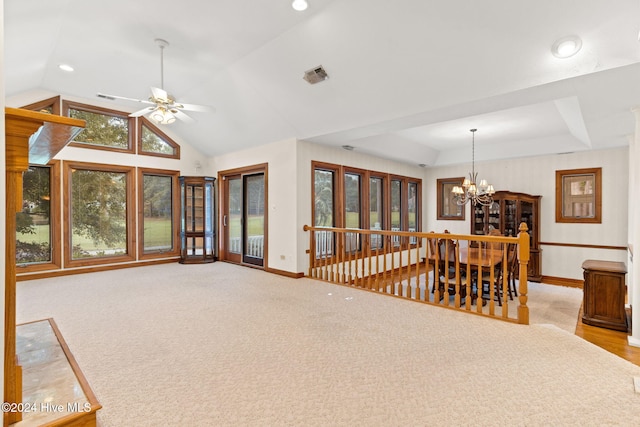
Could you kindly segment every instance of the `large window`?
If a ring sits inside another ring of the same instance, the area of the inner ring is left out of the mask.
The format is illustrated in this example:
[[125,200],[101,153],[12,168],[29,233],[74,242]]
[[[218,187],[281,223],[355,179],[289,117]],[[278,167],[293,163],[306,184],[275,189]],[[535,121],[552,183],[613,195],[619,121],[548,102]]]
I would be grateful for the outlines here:
[[50,165],[42,166],[31,165],[23,175],[23,198],[22,211],[16,214],[16,262],[21,272],[42,270],[60,266],[60,250],[54,242],[60,241],[59,211],[55,208],[59,206],[59,161],[53,161]]
[[139,188],[138,195],[139,253],[141,259],[162,257],[179,254],[178,227],[179,210],[178,201],[178,182],[179,171],[166,171],[150,169],[138,169],[138,182]]
[[347,172],[344,176],[345,214],[345,228],[361,228],[362,220],[361,176],[359,174]]
[[23,175],[24,202],[22,211],[17,214],[16,259],[19,274],[92,265],[111,264],[145,259],[179,257],[179,171],[144,168],[137,168],[137,180],[135,164],[143,157],[128,154],[165,157],[160,161],[168,165],[180,158],[180,146],[145,117],[130,118],[128,113],[62,99],[58,96],[23,106],[22,108],[86,120],[86,126],[70,145],[87,149],[109,150],[128,155],[110,154],[110,159],[121,155],[119,162],[132,162],[127,166],[87,163],[70,160],[52,161],[47,165],[32,165]]
[[81,163],[66,163],[65,172],[65,200],[69,201],[65,203],[66,237],[65,265],[77,266],[134,259],[133,236],[133,168],[119,166]]
[[[313,224],[317,227],[332,227],[336,226],[336,214],[335,210],[336,190],[336,177],[339,170],[330,165],[325,166],[318,163],[313,170]],[[334,252],[334,243],[333,232],[315,231],[315,247],[316,258],[322,258],[331,256]]]
[[[313,179],[313,221],[315,226],[368,229],[375,230],[420,231],[421,179],[390,175],[378,172],[362,170],[312,161]],[[372,249],[379,249],[383,247],[384,241],[380,235],[371,235],[369,241]],[[347,235],[346,251],[361,247],[363,242],[351,241]],[[395,247],[399,247],[401,240],[397,238],[392,242]],[[345,205],[335,209],[335,199]],[[316,247],[316,253],[325,253],[322,248]],[[316,246],[321,237],[316,231]],[[415,244],[417,239],[411,239],[410,243]],[[342,177],[341,181],[335,178]]]
[[128,117],[127,113],[110,110],[88,105],[63,101],[63,115],[73,118],[87,121],[84,129],[74,140],[74,145],[82,146],[90,148],[94,148],[133,153],[131,123],[133,119]]
[[319,168],[314,169],[314,226],[319,227],[331,227],[335,226],[334,198],[335,190],[335,171],[330,169]]
[[[384,212],[384,178],[372,176],[369,180],[369,228],[373,230],[381,230],[384,225],[384,221],[385,217]],[[378,249],[382,248],[383,240],[382,235],[373,234],[375,235],[371,235],[371,248]]]

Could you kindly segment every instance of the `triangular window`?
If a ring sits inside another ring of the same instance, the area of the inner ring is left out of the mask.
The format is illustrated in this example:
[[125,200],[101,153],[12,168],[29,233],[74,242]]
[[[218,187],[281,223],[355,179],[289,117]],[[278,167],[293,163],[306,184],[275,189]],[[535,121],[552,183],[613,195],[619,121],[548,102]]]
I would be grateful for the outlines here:
[[138,120],[138,154],[145,155],[159,156],[180,159],[180,146],[144,117],[140,117]]

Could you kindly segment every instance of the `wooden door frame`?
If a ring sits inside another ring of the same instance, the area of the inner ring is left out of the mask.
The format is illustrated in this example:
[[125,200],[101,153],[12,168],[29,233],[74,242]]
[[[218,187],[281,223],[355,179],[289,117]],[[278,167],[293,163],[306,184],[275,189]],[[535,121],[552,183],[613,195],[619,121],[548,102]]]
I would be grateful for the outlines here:
[[220,171],[218,173],[218,184],[219,182],[218,201],[218,228],[220,237],[218,240],[218,259],[224,261],[229,261],[226,244],[226,231],[224,225],[224,213],[228,208],[226,200],[226,193],[225,189],[227,177],[238,175],[242,176],[263,173],[264,175],[265,190],[264,211],[264,241],[263,266],[261,267],[241,261],[240,265],[250,266],[256,268],[268,269],[268,175],[268,163],[263,163],[254,165]]

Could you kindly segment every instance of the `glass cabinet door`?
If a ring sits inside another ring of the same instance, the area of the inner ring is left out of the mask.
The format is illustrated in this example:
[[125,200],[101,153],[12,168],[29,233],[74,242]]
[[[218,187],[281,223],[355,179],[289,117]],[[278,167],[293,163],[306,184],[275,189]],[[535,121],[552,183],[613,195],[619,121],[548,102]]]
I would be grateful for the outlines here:
[[519,223],[517,219],[517,201],[513,200],[505,199],[504,202],[504,229],[503,234],[506,236],[516,236],[518,231],[517,232]]
[[182,211],[181,216],[181,263],[198,263],[214,261],[215,255],[214,193],[214,185],[215,178],[207,177],[180,177]]

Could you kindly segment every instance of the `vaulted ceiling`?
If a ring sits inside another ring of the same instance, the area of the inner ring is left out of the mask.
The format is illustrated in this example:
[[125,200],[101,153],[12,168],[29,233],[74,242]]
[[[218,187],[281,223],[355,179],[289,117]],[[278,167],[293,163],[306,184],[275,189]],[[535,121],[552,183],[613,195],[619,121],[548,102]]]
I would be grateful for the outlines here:
[[[630,109],[640,104],[640,3],[636,0],[482,0],[310,0],[305,12],[293,11],[290,0],[148,0],[99,2],[82,0],[5,0],[5,86],[8,106],[43,93],[59,94],[128,113],[141,109],[137,102],[96,98],[97,92],[147,100],[151,87],[160,87],[160,49],[153,40],[160,37],[171,44],[164,50],[164,88],[180,102],[214,106],[215,113],[189,113],[197,122],[162,125],[164,131],[212,156],[290,138],[337,146],[351,145],[358,151],[413,164],[432,166],[469,162],[471,154],[471,128],[476,128],[476,160],[517,157],[625,146],[636,125]],[[582,48],[575,56],[561,60],[550,53],[556,39],[575,34],[582,39]],[[304,72],[322,64],[330,78],[313,86],[302,79]],[[57,68],[62,62],[74,66],[72,74]]]

